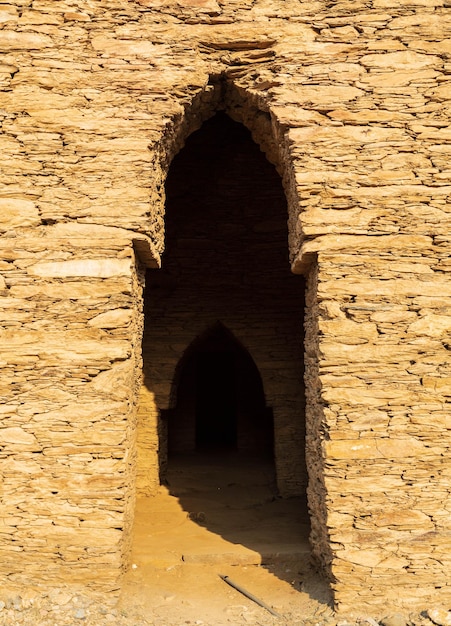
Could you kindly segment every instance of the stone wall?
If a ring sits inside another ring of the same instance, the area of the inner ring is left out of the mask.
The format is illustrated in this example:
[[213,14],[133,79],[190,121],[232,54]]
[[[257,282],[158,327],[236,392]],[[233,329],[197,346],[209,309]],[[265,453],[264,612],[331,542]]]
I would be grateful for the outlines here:
[[135,375],[140,368],[140,339],[142,332],[142,272],[135,271],[135,255],[129,238],[90,228],[36,228],[32,237],[5,236],[0,240],[2,282],[2,406],[1,455],[2,477],[1,572],[3,583],[30,584],[43,575],[49,584],[75,582],[99,588],[117,588],[123,564],[128,554],[134,503],[135,418],[139,380]]
[[448,274],[450,247],[442,241],[436,246],[429,237],[411,237],[409,241],[394,236],[371,246],[371,239],[354,237],[357,255],[345,248],[319,253],[317,279],[309,287],[308,335],[306,349],[309,358],[306,385],[308,391],[308,464],[318,479],[310,481],[310,502],[320,510],[312,534],[314,551],[326,566],[330,564],[339,607],[349,611],[359,601],[373,606],[394,603],[407,608],[424,606],[434,584],[439,596],[449,599],[450,589],[442,570],[450,561],[448,432],[450,427],[449,295],[450,285]]
[[121,566],[125,566],[132,508],[136,403],[141,369],[138,365],[142,306],[132,256],[131,240],[144,263],[155,266],[163,246],[164,181],[170,162],[192,132],[219,107],[246,125],[282,177],[288,202],[290,249],[295,273],[313,271],[309,279],[307,338],[307,444],[313,549],[333,585],[337,606],[400,605],[423,607],[429,601],[449,607],[449,451],[450,212],[450,90],[451,18],[447,0],[381,0],[345,2],[177,0],[61,0],[15,0],[0,7],[0,120],[1,300],[2,322],[2,406],[3,518],[0,548],[2,574],[19,582],[46,575],[46,581],[73,578],[116,589]]

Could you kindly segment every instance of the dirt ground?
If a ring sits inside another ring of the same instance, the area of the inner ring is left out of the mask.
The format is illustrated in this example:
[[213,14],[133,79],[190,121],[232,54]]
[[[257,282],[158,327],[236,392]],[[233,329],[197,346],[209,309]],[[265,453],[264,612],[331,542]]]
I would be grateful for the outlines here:
[[[260,460],[241,458],[230,454],[226,456],[189,456],[172,461],[169,466],[166,483],[156,497],[139,499],[137,505],[132,558],[133,565],[126,577],[119,606],[123,615],[137,611],[157,625],[172,626],[184,624],[215,625],[244,624],[303,623],[307,620],[320,620],[332,615],[327,586],[312,570],[309,563],[308,520],[305,501],[301,498],[281,499],[277,497],[272,466]],[[262,607],[226,582],[220,577],[224,575],[268,606]]]

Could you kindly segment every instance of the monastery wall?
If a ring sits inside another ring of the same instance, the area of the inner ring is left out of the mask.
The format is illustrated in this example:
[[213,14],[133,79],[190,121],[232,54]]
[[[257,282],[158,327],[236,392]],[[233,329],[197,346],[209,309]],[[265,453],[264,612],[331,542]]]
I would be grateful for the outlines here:
[[444,267],[449,267],[449,248],[435,246],[424,237],[413,238],[400,250],[395,243],[381,249],[368,238],[355,237],[358,255],[346,249],[319,252],[317,271],[310,276],[306,325],[307,465],[318,480],[310,480],[309,506],[321,513],[313,518],[312,542],[315,554],[326,566],[330,562],[338,604],[344,610],[352,610],[356,597],[373,606],[396,605],[408,608],[424,606],[434,593],[439,597],[449,598],[449,588],[441,569],[450,565],[448,436],[450,425],[449,399],[450,365],[448,342],[450,283]]
[[74,582],[98,588],[117,588],[119,575],[128,552],[134,502],[133,471],[136,452],[135,418],[139,384],[136,373],[141,367],[142,314],[141,310],[142,272],[136,273],[134,252],[129,237],[99,238],[91,228],[74,229],[70,224],[67,228],[39,227],[32,234],[0,238],[2,265],[2,426],[1,433],[2,507],[0,575],[4,584],[28,585],[41,579],[53,585]]
[[188,135],[219,108],[245,124],[283,178],[289,208],[290,250],[294,273],[308,273],[306,335],[307,456],[313,551],[333,587],[337,607],[425,607],[429,601],[449,608],[450,596],[450,331],[451,327],[450,126],[451,16],[447,0],[382,0],[346,2],[171,0],[16,0],[0,6],[0,123],[0,217],[1,404],[2,522],[0,529],[0,573],[9,582],[42,581],[76,580],[106,589],[117,589],[127,558],[133,512],[137,399],[141,382],[142,266],[157,267],[163,247],[164,180],[170,163]]

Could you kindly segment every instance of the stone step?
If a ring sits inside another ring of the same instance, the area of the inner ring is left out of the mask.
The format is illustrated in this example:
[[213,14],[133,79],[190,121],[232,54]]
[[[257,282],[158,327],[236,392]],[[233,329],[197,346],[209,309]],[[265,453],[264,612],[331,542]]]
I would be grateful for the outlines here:
[[230,546],[225,546],[223,550],[212,550],[207,546],[204,548],[189,549],[183,552],[181,558],[185,563],[208,564],[241,565],[273,565],[282,563],[303,562],[308,561],[310,554],[310,546],[301,544],[281,544],[270,546],[262,546],[258,550],[250,549],[240,545]]

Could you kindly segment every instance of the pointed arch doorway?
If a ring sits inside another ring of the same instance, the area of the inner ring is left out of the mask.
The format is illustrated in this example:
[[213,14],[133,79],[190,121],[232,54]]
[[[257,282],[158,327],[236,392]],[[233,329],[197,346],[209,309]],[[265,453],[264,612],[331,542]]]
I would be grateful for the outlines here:
[[250,355],[231,333],[218,321],[192,342],[179,363],[176,389],[177,399],[175,408],[168,412],[168,454],[201,452],[215,454],[239,453],[269,459],[273,457],[273,422],[271,409],[266,407],[261,377]]
[[[162,483],[190,515],[213,501],[213,492],[229,495],[207,514],[208,529],[229,540],[261,551],[266,541],[287,539],[290,533],[298,539],[308,537],[308,517],[305,507],[292,497],[303,499],[306,490],[303,362],[304,279],[290,273],[287,239],[287,204],[279,175],[254,142],[248,130],[221,111],[188,138],[185,145],[172,162],[166,182],[166,238],[161,270],[147,272],[146,280],[143,352],[145,381],[140,409],[138,439],[138,496],[157,494]],[[277,496],[290,497],[287,506],[293,507],[284,518],[280,512],[266,514],[274,517],[273,536],[256,540],[250,528],[243,533],[227,525],[231,506],[246,493],[244,506],[265,518],[264,508]],[[210,491],[201,504],[197,496],[205,488]]]

